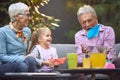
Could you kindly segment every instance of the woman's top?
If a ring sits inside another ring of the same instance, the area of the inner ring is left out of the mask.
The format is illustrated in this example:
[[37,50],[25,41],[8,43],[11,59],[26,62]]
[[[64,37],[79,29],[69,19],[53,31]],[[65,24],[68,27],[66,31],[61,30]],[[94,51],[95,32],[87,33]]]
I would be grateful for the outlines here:
[[24,35],[26,38],[26,43],[23,43],[23,41],[22,36],[18,38],[16,36],[17,33],[12,29],[8,26],[10,25],[6,25],[6,26],[0,28],[0,63],[7,63],[20,62],[24,61],[25,57],[23,56],[26,54],[26,50],[28,46],[29,40],[31,35],[31,31],[28,27],[24,27],[22,31]]

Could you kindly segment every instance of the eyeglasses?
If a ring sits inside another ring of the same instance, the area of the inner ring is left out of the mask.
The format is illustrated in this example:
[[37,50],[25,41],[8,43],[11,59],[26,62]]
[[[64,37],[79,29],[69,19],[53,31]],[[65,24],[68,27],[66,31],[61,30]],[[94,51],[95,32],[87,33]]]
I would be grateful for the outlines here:
[[28,17],[30,17],[30,14],[29,13],[27,14],[18,13],[18,15],[24,15]]

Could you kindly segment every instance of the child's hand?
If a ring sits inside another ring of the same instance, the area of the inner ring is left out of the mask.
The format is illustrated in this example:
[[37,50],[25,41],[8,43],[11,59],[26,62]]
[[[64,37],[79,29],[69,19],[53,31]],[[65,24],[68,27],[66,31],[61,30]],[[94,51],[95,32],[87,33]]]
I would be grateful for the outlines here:
[[52,68],[54,68],[54,64],[53,63],[49,61],[48,66]]
[[43,65],[46,65],[52,68],[54,68],[54,64],[50,61],[43,61]]
[[55,62],[54,64],[55,66],[59,66],[61,64],[59,62]]
[[56,67],[57,67],[61,64],[59,62],[55,62],[54,65]]

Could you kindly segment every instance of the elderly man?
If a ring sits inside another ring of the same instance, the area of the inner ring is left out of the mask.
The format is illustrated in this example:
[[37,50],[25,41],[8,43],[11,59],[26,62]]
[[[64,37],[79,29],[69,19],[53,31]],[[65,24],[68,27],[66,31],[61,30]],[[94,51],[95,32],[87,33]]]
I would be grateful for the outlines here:
[[[115,51],[115,36],[114,31],[112,27],[103,25],[98,23],[98,19],[95,11],[92,7],[88,5],[84,5],[83,7],[80,7],[77,13],[78,19],[83,29],[79,31],[75,34],[75,40],[76,50],[78,54],[79,57],[78,60],[79,65],[81,65],[82,61],[82,54],[85,53],[89,52],[88,47],[89,46],[102,46],[107,47],[108,51],[109,51],[107,55],[107,59],[112,60],[115,58],[116,58]],[[94,51],[96,50],[91,50]]]
[[91,46],[101,46],[103,49],[103,47],[107,48],[107,52],[106,50],[107,55],[107,59],[114,63],[116,68],[120,67],[120,58],[118,58],[116,57],[115,44],[115,34],[113,28],[109,26],[106,26],[102,24],[98,23],[98,19],[95,11],[93,7],[92,9],[92,7],[88,5],[83,5],[85,6],[80,7],[77,13],[78,18],[80,25],[81,23],[82,29],[83,30],[78,31],[75,35],[75,41],[76,51],[78,55],[78,65],[81,66],[82,66],[82,58],[84,53],[92,52],[96,52],[97,51],[97,47],[95,50],[94,48],[90,49],[88,48]]

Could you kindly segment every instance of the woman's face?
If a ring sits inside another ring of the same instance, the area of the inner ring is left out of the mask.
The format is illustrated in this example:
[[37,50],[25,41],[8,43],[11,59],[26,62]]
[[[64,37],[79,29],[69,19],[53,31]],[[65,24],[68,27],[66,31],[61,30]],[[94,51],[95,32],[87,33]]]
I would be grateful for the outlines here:
[[83,29],[88,30],[93,27],[98,23],[97,17],[96,16],[92,16],[94,15],[90,12],[83,14],[79,17],[79,21]]
[[21,13],[17,15],[16,19],[17,23],[21,26],[21,28],[28,26],[28,24],[30,17],[30,12],[29,11],[25,11],[24,14],[21,14]]

